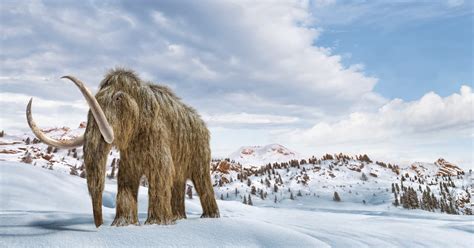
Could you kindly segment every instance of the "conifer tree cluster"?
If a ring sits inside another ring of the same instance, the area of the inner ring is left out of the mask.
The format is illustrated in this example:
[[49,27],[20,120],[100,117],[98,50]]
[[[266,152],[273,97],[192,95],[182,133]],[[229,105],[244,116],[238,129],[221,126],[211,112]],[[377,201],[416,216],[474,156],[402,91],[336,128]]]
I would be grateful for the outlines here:
[[[440,196],[438,199],[428,185],[424,189],[419,183],[417,191],[411,187],[404,186],[403,183],[409,180],[413,182],[425,183],[420,177],[415,178],[416,176],[412,178],[407,175],[401,175],[401,187],[398,186],[398,183],[392,185],[392,190],[395,199],[393,205],[397,206],[401,205],[405,208],[410,209],[420,209],[433,212],[439,209],[442,213],[453,214],[459,214],[459,202],[454,198],[451,188],[456,188],[450,177],[444,178],[439,183]],[[467,207],[464,211],[465,214],[469,214],[470,210]],[[471,199],[466,199],[465,202],[467,202]],[[419,191],[420,195],[417,195]]]
[[241,203],[248,205],[253,205],[252,199],[250,194],[249,193],[248,198],[244,195],[243,202]]
[[[383,173],[372,174],[366,171],[362,172],[364,166],[373,171],[382,171],[369,164],[373,161],[365,154],[352,157],[340,153],[332,155],[327,153],[320,160],[314,156],[306,160],[292,160],[288,162],[281,162],[269,163],[259,168],[254,167],[244,168],[240,165],[232,167],[236,174],[231,174],[239,180],[241,189],[235,188],[235,198],[239,198],[244,204],[251,205],[256,198],[251,197],[257,197],[263,200],[267,199],[267,193],[275,203],[285,199],[294,200],[298,197],[303,197],[303,193],[297,188],[294,192],[283,179],[302,184],[303,186],[307,185],[311,180],[315,180],[314,174],[322,169],[322,164],[326,165],[328,169],[320,174],[326,173],[326,179],[334,178],[342,168],[339,167],[349,163],[348,169],[359,172],[361,182],[356,184],[367,184],[368,179],[373,183],[377,183],[377,179],[372,177],[380,177]],[[472,210],[465,207],[469,203],[470,197],[468,190],[463,184],[461,188],[468,193],[460,193],[456,187],[457,181],[452,180],[452,177],[435,175],[435,176],[424,175],[422,172],[405,170],[401,173],[398,165],[376,161],[376,165],[393,171],[397,176],[398,183],[392,183],[391,187],[378,188],[382,194],[390,192],[393,196],[393,206],[400,206],[407,209],[415,209],[452,214],[472,214]],[[223,172],[220,177],[216,173],[214,186],[225,187],[226,183],[232,182],[236,179],[228,176]],[[225,199],[225,194],[232,195],[234,188],[227,191],[217,193],[218,198]],[[338,192],[334,192],[333,201],[342,201]],[[343,191],[356,195],[361,192],[351,190],[346,191],[342,188]],[[355,159],[362,163],[350,163]],[[304,195],[317,195],[310,190],[310,193]],[[366,199],[359,199],[367,204]],[[456,179],[462,179],[459,174]],[[282,178],[281,172],[286,176]]]
[[333,200],[337,202],[340,202],[341,200],[341,199],[338,193],[336,192],[334,192]]

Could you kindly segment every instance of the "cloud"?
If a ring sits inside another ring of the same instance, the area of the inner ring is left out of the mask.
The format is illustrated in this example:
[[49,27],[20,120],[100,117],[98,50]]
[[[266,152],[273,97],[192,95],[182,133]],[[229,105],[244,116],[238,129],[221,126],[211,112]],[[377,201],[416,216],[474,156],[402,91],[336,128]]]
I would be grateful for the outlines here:
[[[252,88],[253,92],[265,97],[277,98],[284,103],[299,101],[307,105],[315,96],[322,101],[339,101],[342,109],[350,105],[362,95],[371,92],[377,80],[366,76],[359,68],[342,66],[340,55],[333,55],[325,48],[313,46],[320,32],[311,26],[312,17],[306,2],[262,2],[258,3],[237,1],[232,2],[203,2],[184,5],[171,2],[144,2],[142,8],[136,8],[125,2],[117,5],[95,2],[80,4],[69,2],[61,6],[44,2],[22,3],[22,6],[4,6],[6,26],[18,26],[31,31],[21,35],[8,35],[2,42],[2,48],[17,48],[12,52],[5,52],[1,66],[3,75],[14,78],[18,75],[56,75],[66,73],[74,73],[94,80],[95,85],[98,78],[89,75],[102,75],[105,69],[118,65],[130,66],[153,79],[176,85],[177,89],[189,95],[189,90],[219,95],[223,91],[230,92]],[[27,53],[16,51],[21,46],[30,46]],[[35,46],[31,46],[27,40],[35,40]]]
[[226,124],[230,125],[249,124],[264,124],[269,125],[290,124],[299,121],[299,118],[295,117],[287,116],[283,116],[263,114],[251,114],[243,112],[241,113],[233,113],[214,115],[209,115],[203,114],[203,118],[208,124],[213,125],[219,125]]
[[[308,3],[304,1],[288,2],[202,1],[183,4],[170,1],[157,2],[143,1],[139,7],[128,2],[94,1],[86,2],[66,1],[62,4],[44,1],[1,4],[2,26],[11,31],[1,33],[0,86],[3,92],[29,95],[56,101],[78,101],[83,98],[74,86],[59,80],[60,76],[72,74],[81,79],[94,91],[106,71],[115,66],[133,67],[144,79],[169,85],[186,101],[201,111],[217,116],[229,113],[244,113],[257,116],[289,116],[290,120],[316,119],[331,115],[341,115],[361,109],[373,108],[387,101],[372,91],[378,79],[366,75],[361,65],[343,66],[340,55],[332,54],[330,49],[314,45],[321,31],[312,25],[313,17]],[[275,119],[265,118],[289,125],[299,125],[303,122]],[[257,104],[256,99],[272,104]],[[25,106],[10,106],[20,111]]]
[[362,25],[367,25],[382,31],[387,29],[391,29],[407,23],[414,25],[414,23],[420,23],[425,20],[436,18],[444,18],[469,14],[473,14],[472,1],[466,3],[462,0],[430,1],[419,1],[415,0],[393,1],[389,2],[383,1],[365,1],[349,0],[347,1],[316,1],[311,6],[317,23],[323,27],[336,27],[351,24],[356,27]]
[[342,120],[331,122],[322,121],[307,129],[302,129],[280,132],[280,136],[294,144],[300,143],[304,146],[328,150],[335,152],[342,151],[363,152],[368,150],[379,156],[395,158],[408,158],[417,153],[421,158],[427,154],[420,152],[431,148],[431,159],[444,154],[457,155],[452,158],[470,160],[469,156],[472,145],[465,146],[465,142],[472,141],[472,128],[474,124],[474,111],[473,106],[474,95],[470,86],[462,86],[459,92],[443,98],[431,91],[418,100],[409,102],[399,99],[395,99],[382,106],[377,112],[356,112],[352,113]]
[[[313,145],[322,146],[326,143],[314,139],[328,140],[330,144],[367,141],[382,142],[387,138],[411,136],[442,130],[448,136],[458,137],[461,133],[458,115],[465,115],[463,106],[456,110],[446,98],[430,93],[415,103],[386,99],[373,90],[379,78],[367,74],[363,64],[344,65],[343,59],[348,56],[335,54],[332,48],[318,46],[318,40],[326,25],[364,20],[366,16],[374,14],[371,23],[389,18],[410,21],[436,16],[447,16],[467,12],[463,8],[441,9],[438,3],[431,7],[414,2],[389,4],[382,9],[380,3],[349,3],[341,7],[338,1],[327,0],[319,1],[190,1],[185,4],[179,1],[142,1],[138,4],[127,1],[100,1],[31,1],[5,2],[0,5],[2,15],[0,43],[0,85],[2,94],[1,109],[0,129],[28,130],[23,111],[30,96],[35,97],[34,114],[40,126],[57,125],[75,126],[85,119],[87,110],[80,92],[71,83],[58,80],[63,75],[76,75],[94,91],[108,69],[117,66],[132,67],[143,79],[170,86],[187,103],[202,113],[212,130],[214,151],[231,152],[233,146],[272,143],[278,139],[283,143],[291,142],[309,147]],[[441,110],[429,108],[437,105]]]
[[448,0],[447,3],[448,6],[451,7],[458,7],[463,5],[464,4],[464,0]]

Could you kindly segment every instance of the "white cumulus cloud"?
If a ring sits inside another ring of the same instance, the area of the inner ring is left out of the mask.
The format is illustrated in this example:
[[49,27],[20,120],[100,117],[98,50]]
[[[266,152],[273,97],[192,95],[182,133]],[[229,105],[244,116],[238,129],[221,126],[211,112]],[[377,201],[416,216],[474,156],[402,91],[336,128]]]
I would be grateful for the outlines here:
[[[307,129],[292,130],[278,133],[285,139],[291,140],[292,143],[327,151],[340,152],[358,152],[371,151],[376,155],[393,159],[402,158],[412,158],[414,154],[418,154],[420,159],[426,158],[431,159],[437,156],[449,155],[453,159],[459,159],[466,163],[472,163],[471,155],[472,149],[472,135],[474,123],[473,93],[470,86],[462,86],[459,92],[446,97],[442,97],[432,91],[415,101],[406,102],[400,99],[395,99],[384,105],[375,112],[355,112],[338,121],[332,122],[322,121]],[[432,151],[427,155],[426,150]]]

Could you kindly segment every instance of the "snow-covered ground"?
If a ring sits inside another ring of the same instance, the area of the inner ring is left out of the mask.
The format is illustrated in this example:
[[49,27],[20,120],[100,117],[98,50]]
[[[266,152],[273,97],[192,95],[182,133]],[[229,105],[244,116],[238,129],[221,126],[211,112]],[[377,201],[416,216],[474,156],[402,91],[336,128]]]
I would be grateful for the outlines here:
[[[218,219],[199,219],[201,211],[197,197],[186,200],[187,219],[170,226],[146,226],[110,227],[114,214],[116,187],[114,179],[107,181],[103,206],[105,224],[98,229],[93,225],[92,212],[85,179],[55,170],[49,170],[33,165],[10,161],[0,161],[0,247],[68,247],[105,246],[109,247],[174,246],[212,247],[221,246],[278,247],[471,247],[474,243],[474,217],[463,215],[449,215],[417,210],[410,211],[399,208],[391,208],[389,204],[363,205],[352,202],[335,202],[318,200],[310,197],[298,198],[294,201],[285,200],[278,204],[266,206],[249,206],[236,201],[218,201],[222,217]],[[139,204],[140,222],[146,219],[147,198],[147,188],[140,188]]]

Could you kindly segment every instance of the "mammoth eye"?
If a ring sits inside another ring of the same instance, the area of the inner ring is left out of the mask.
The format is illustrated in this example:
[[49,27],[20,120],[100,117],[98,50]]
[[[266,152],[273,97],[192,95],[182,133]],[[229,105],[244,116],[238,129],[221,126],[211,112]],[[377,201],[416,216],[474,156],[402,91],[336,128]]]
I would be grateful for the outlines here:
[[123,93],[121,92],[119,92],[115,94],[113,98],[114,98],[115,101],[120,101],[123,97]]

